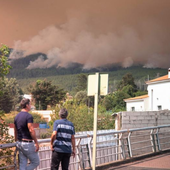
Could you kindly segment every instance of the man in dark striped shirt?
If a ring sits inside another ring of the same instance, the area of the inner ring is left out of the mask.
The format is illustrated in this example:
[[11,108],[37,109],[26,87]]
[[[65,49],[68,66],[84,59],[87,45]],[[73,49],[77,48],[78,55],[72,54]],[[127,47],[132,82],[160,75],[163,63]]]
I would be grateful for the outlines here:
[[62,109],[61,109],[59,113],[60,119],[55,121],[53,127],[53,132],[51,136],[51,147],[52,153],[51,166],[51,170],[58,170],[60,162],[61,162],[62,170],[68,170],[69,164],[69,162],[71,154],[75,157],[75,141],[74,134],[75,136],[75,131],[73,123],[67,120],[68,113],[66,109],[64,108]]

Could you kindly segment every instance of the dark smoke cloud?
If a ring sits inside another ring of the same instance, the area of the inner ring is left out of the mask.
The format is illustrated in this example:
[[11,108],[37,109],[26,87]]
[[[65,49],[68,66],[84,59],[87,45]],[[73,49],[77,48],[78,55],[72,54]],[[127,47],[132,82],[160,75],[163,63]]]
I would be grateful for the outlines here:
[[[120,63],[124,67],[128,67],[137,64],[141,64],[147,67],[156,67],[169,68],[170,64],[170,28],[169,21],[170,5],[169,1],[158,1],[147,1],[140,3],[143,1],[128,1],[132,3],[127,8],[124,3],[122,11],[116,10],[109,14],[108,15],[100,13],[100,14],[82,12],[68,13],[70,14],[67,21],[63,24],[58,26],[52,25],[40,31],[38,34],[27,41],[15,41],[14,50],[9,57],[12,59],[17,59],[34,53],[43,52],[47,54],[47,58],[46,60],[41,56],[35,61],[30,63],[27,69],[40,68],[47,68],[57,66],[67,67],[71,62],[83,64],[86,69],[114,63]],[[19,54],[20,50],[24,51]],[[134,2],[140,2],[138,4]]]

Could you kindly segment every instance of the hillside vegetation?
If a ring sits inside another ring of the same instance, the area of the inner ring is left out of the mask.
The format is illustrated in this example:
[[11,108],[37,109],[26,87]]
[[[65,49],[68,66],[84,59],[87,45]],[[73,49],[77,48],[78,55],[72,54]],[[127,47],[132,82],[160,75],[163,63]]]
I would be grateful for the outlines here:
[[[117,84],[122,78],[126,73],[131,73],[133,76],[138,87],[142,90],[146,89],[145,81],[147,81],[149,77],[149,79],[153,79],[167,74],[167,70],[165,69],[151,69],[139,67],[130,67],[132,68],[121,69],[116,71],[108,72],[100,72],[101,74],[104,73],[108,73],[109,75],[109,91],[112,92],[116,90],[116,88],[115,90]],[[70,93],[72,95],[76,93],[75,90],[75,89],[77,85],[77,78],[78,74],[66,74],[68,75],[64,75],[48,76],[48,75],[45,77],[27,78],[19,79],[16,77],[20,86],[26,94],[27,92],[27,88],[30,84],[35,83],[37,79],[42,80],[47,79],[45,80],[52,81],[53,84],[59,86],[59,87],[64,89]],[[90,73],[86,73],[87,75],[89,74],[93,74],[96,72],[92,72]]]
[[[111,113],[126,110],[126,104],[123,99],[137,96],[147,94],[145,82],[146,80],[155,78],[167,74],[167,69],[152,69],[144,68],[141,66],[135,66],[128,68],[122,68],[118,65],[111,65],[88,70],[84,70],[82,65],[73,63],[66,68],[57,67],[41,69],[27,69],[29,63],[37,58],[39,54],[35,54],[15,61],[11,63],[12,68],[9,75],[8,72],[11,67],[9,66],[2,68],[1,89],[0,93],[1,101],[0,109],[2,113],[9,113],[18,110],[19,102],[23,94],[23,92],[32,94],[34,99],[34,106],[38,109],[49,109],[55,110],[55,114],[52,115],[52,120],[49,125],[52,125],[54,120],[58,118],[58,112],[61,107],[65,108],[70,112],[69,120],[76,124],[76,131],[83,131],[92,130],[93,126],[94,98],[93,96],[87,96],[87,75],[97,72],[109,74],[109,94],[105,96],[99,96],[98,105],[98,129],[114,129],[114,120],[111,116]],[[68,91],[73,97],[65,95]],[[7,57],[3,56],[5,60],[0,60],[7,62]],[[45,55],[41,54],[45,60]],[[8,78],[4,77],[7,73]]]
[[49,81],[52,81],[53,84],[59,86],[59,88],[62,88],[67,91],[71,94],[73,95],[76,93],[77,79],[77,75],[83,73],[87,75],[89,74],[93,74],[96,72],[104,73],[108,73],[109,75],[109,92],[112,92],[116,90],[116,86],[117,84],[122,78],[126,73],[130,73],[134,76],[135,82],[139,89],[144,90],[146,90],[145,82],[149,79],[153,79],[160,76],[167,74],[167,69],[154,68],[144,68],[141,66],[135,66],[127,68],[123,68],[119,66],[121,64],[104,66],[99,68],[95,68],[87,70],[83,69],[83,65],[76,63],[71,63],[67,68],[57,67],[48,68],[40,69],[41,68],[33,69],[27,69],[30,63],[30,61],[34,61],[40,56],[41,56],[45,59],[46,59],[46,55],[42,53],[36,53],[38,54],[33,54],[13,61],[9,64],[12,66],[12,69],[8,75],[8,78],[16,78],[18,82],[24,93],[28,93],[27,88],[29,85],[36,82],[36,80],[43,80],[45,79]]

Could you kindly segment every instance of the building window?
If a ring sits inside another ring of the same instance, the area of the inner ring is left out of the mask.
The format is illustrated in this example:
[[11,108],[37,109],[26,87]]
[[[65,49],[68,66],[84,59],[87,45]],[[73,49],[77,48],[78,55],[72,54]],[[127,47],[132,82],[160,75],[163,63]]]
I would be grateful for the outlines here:
[[160,104],[158,107],[158,110],[162,110],[162,106]]
[[135,111],[135,107],[131,107],[131,111]]

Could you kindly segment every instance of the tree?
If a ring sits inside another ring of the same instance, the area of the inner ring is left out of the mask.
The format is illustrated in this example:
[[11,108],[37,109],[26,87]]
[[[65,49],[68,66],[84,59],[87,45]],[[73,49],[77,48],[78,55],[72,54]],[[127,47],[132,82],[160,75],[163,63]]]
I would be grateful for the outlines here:
[[106,96],[105,97],[102,102],[102,104],[106,109],[107,110],[112,110],[116,111],[125,110],[126,103],[125,103],[123,99],[129,98],[131,96],[129,95],[125,92],[121,91],[117,91],[113,93]]
[[77,85],[76,89],[77,93],[78,91],[82,91],[86,90],[87,86],[87,76],[84,74],[79,74],[77,77]]
[[131,97],[126,93],[125,93],[122,91],[118,91],[114,93],[115,96],[113,102],[114,108],[115,110],[119,110],[120,109],[125,110],[126,102],[125,104],[124,99]]
[[79,103],[77,104],[83,103],[87,104],[88,100],[87,93],[86,91],[80,91],[76,93],[75,98],[75,100]]
[[120,82],[117,87],[118,89],[118,91],[122,91],[122,92],[127,94],[131,97],[135,97],[135,93],[137,92],[137,87],[134,81],[134,79],[131,73],[126,73],[128,74],[125,74]]
[[8,74],[11,68],[11,67],[8,63],[7,58],[8,60],[7,56],[9,55],[9,49],[6,45],[2,45],[0,48],[0,78],[4,78],[4,76]]
[[[2,81],[4,78],[4,76],[8,74],[11,67],[8,63],[7,60],[7,55],[9,54],[9,50],[7,46],[3,45],[0,48],[0,96],[2,97],[3,93],[4,95],[2,88],[4,84],[4,82]],[[7,143],[11,143],[15,140],[14,139],[13,137],[9,135],[8,126],[3,120],[3,118],[2,120],[3,110],[0,110],[0,138],[1,144]],[[1,159],[0,167],[5,166],[7,166],[7,162],[8,163],[10,164],[12,161],[12,159],[4,156],[8,155],[12,155],[14,151],[10,148],[6,148],[8,149],[1,149],[0,152],[0,156],[1,156],[5,158]]]
[[140,90],[136,92],[135,95],[135,96],[139,96],[148,94],[148,92],[146,91],[140,91]]
[[[59,119],[59,110],[63,107],[67,109],[69,114],[68,115],[68,121],[69,119],[72,123],[73,122],[75,129],[76,132],[85,131],[89,131],[93,130],[93,129],[94,111],[92,107],[89,108],[84,104],[77,105],[77,103],[73,101],[69,101],[61,105],[56,105],[55,114],[51,115],[52,121],[53,122],[57,119]],[[99,113],[98,116],[98,130],[107,129],[114,129],[114,121],[111,116],[112,115],[106,115]],[[98,112],[100,111],[99,109]]]
[[133,86],[128,84],[129,85],[127,85],[122,88],[122,92],[126,93],[127,94],[131,97],[134,97],[135,95]]
[[47,105],[54,106],[58,103],[59,103],[60,100],[64,98],[65,94],[64,90],[62,89],[60,89],[56,86],[54,84],[53,86],[51,81],[41,80],[37,80],[35,84],[28,87],[28,90],[32,95],[35,100],[35,105],[36,109],[41,109],[45,110],[47,109]]
[[134,81],[134,79],[131,73],[128,73],[124,75],[122,79],[118,85],[118,90],[122,90],[124,86],[131,85],[133,89],[134,93],[135,92],[137,91],[137,87]]
[[[4,92],[3,89],[4,83],[3,79],[4,81],[4,76],[8,74],[10,69],[11,69],[11,67],[8,63],[7,60],[7,55],[9,55],[9,49],[6,45],[2,45],[0,48],[0,96],[2,97]],[[1,108],[0,111],[0,120],[2,115],[3,114],[3,110]]]
[[22,91],[19,86],[16,79],[15,78],[7,79],[9,78],[5,78],[1,81],[3,81],[3,85],[1,89],[3,91],[3,95],[0,95],[0,110],[2,110],[6,113],[8,113],[12,110],[14,110],[16,105],[18,104],[21,99],[21,95],[23,94]]
[[113,104],[114,98],[115,96],[113,94],[110,94],[106,95],[102,101],[102,105],[107,109],[105,110],[112,110],[114,106]]
[[77,103],[78,104],[82,104],[82,103],[87,105],[89,107],[94,107],[94,96],[87,96],[87,92],[85,91],[80,91],[78,92],[77,92],[75,96],[75,100]]

